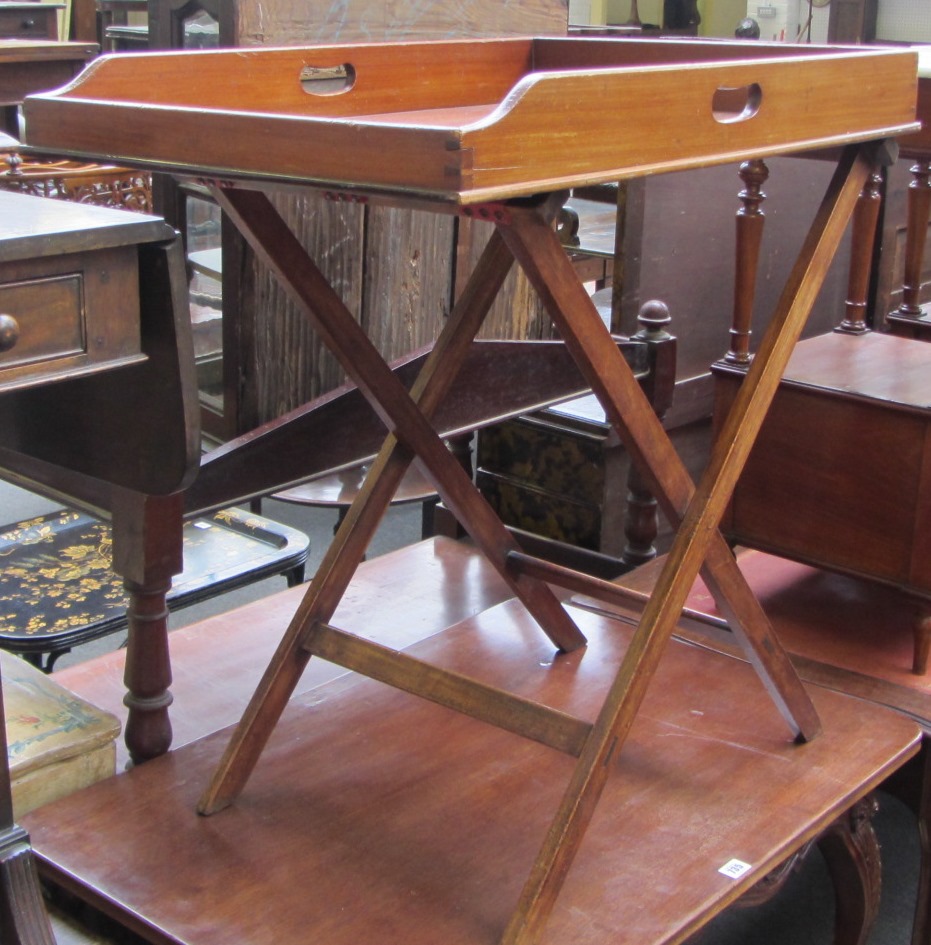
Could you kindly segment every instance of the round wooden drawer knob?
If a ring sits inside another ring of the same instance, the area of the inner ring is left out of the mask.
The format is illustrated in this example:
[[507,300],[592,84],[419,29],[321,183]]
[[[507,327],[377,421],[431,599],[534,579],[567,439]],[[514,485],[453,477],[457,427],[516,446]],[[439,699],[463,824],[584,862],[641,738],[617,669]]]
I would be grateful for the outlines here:
[[6,314],[0,314],[0,353],[9,351],[18,343],[20,330],[18,322],[13,316]]

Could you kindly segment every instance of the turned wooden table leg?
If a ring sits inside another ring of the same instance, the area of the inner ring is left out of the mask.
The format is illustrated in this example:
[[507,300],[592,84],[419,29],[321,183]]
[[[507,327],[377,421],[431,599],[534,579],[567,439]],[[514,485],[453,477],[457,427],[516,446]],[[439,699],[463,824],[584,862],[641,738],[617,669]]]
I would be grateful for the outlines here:
[[928,223],[931,212],[931,161],[917,161],[910,169],[913,177],[908,190],[907,224],[902,303],[893,315],[903,318],[917,319],[921,317],[920,295],[924,254]]
[[740,191],[739,198],[743,205],[736,216],[736,264],[734,286],[734,300],[729,350],[723,359],[726,363],[746,366],[751,359],[750,350],[751,327],[759,258],[765,218],[761,205],[765,198],[762,188],[770,174],[764,161],[758,159],[741,163],[738,173],[745,187]]
[[917,898],[911,945],[926,945],[931,939],[931,830],[928,825],[931,821],[931,751],[929,747],[927,733],[922,739],[922,749],[917,762],[920,766],[920,771],[917,795],[914,805],[917,815],[920,851]]
[[129,632],[124,677],[127,692],[123,700],[129,711],[124,737],[132,762],[139,763],[167,752],[171,744],[172,732],[168,710],[173,698],[170,692],[171,671],[168,647],[168,613],[166,598],[174,575],[183,569],[182,534],[182,499],[180,495],[156,497],[121,491],[114,497],[113,524],[114,568],[123,578],[130,597],[128,612]]
[[[648,344],[651,349],[649,375],[643,382],[645,393],[661,419],[671,404],[675,387],[675,340],[667,329],[672,320],[668,308],[662,301],[650,300],[642,306],[638,315],[639,328],[632,338]],[[624,520],[625,545],[621,558],[626,566],[635,567],[653,559],[656,554],[655,542],[658,532],[658,502],[636,463],[631,463],[628,473],[626,514]]]
[[862,334],[869,330],[866,317],[873,252],[882,199],[882,175],[874,171],[862,191],[853,215],[848,290],[844,317],[836,330],[851,334]]
[[912,672],[917,675],[925,675],[928,668],[929,656],[931,656],[931,615],[926,611],[919,615],[916,621],[914,631],[914,643]]
[[34,858],[27,833],[14,824],[0,831],[0,941],[14,945],[54,945],[55,941],[43,900]]
[[832,879],[835,896],[835,945],[864,945],[875,922],[879,910],[881,887],[881,860],[879,846],[872,824],[872,817],[878,807],[875,798],[871,795],[856,804],[818,839],[818,845],[826,861]]

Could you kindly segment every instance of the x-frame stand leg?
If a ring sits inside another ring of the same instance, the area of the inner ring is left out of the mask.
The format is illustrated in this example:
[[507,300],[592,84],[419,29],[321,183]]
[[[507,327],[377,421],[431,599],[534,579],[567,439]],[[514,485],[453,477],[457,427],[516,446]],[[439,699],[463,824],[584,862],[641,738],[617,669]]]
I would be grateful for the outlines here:
[[[612,759],[617,757],[630,730],[664,646],[672,634],[694,580],[702,566],[717,599],[723,599],[729,621],[734,616],[735,588],[744,602],[745,582],[735,574],[714,574],[714,565],[723,563],[714,555],[721,542],[717,527],[826,274],[874,162],[872,146],[846,148],[803,245],[773,317],[713,451],[707,469],[695,493],[690,498],[666,562],[584,749],[500,945],[530,945],[538,940],[609,776]],[[615,425],[620,420],[618,402],[601,373],[601,379],[590,378]],[[597,368],[593,352],[580,352],[582,363]],[[547,286],[546,273],[538,271],[535,281]],[[526,269],[521,246],[514,248]],[[550,313],[558,318],[554,299]]]
[[[428,419],[446,391],[514,261],[495,233],[410,394],[405,390],[263,194],[250,191],[216,189],[217,200],[311,318],[322,337],[392,432],[372,466],[361,490],[336,535],[224,755],[215,776],[199,804],[201,813],[211,813],[227,805],[240,792],[311,654],[310,636],[321,631],[330,619],[415,452],[434,474],[439,494],[461,522],[468,522],[471,535],[559,648],[567,651],[584,644],[584,638],[547,585],[536,578],[511,578],[506,556],[518,547],[451,453],[429,426]],[[404,426],[405,444],[393,435],[399,425]]]
[[[652,484],[666,513],[680,525],[668,562],[596,722],[591,725],[536,706],[519,706],[521,719],[506,721],[520,701],[465,679],[454,679],[449,704],[579,756],[575,771],[502,942],[523,945],[537,940],[593,813],[610,768],[625,739],[696,574],[702,568],[738,632],[742,633],[777,704],[801,739],[818,734],[818,717],[717,531],[717,525],[872,164],[853,147],[846,152],[800,254],[777,311],[698,489],[694,490],[650,408],[583,291],[564,269],[568,264],[544,214],[516,205],[502,209],[497,231],[415,387],[408,396],[262,194],[248,191],[218,191],[219,202],[317,325],[322,336],[385,422],[390,434],[232,740],[199,809],[208,814],[230,803],[242,788],[311,654],[316,653],[416,693],[429,687],[440,671],[406,666],[412,661],[359,644],[327,625],[396,486],[414,454],[428,467],[440,494],[557,646],[567,650],[584,642],[573,624],[428,424],[430,414],[444,394],[512,262],[506,243],[542,296],[575,359]],[[487,699],[487,711],[475,707]]]

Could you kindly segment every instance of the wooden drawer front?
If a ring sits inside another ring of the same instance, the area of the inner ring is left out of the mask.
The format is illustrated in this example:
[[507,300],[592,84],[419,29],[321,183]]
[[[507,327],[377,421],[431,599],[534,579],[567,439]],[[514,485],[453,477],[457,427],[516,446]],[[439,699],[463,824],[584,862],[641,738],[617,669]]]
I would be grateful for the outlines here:
[[0,37],[9,38],[50,39],[54,40],[58,38],[57,17],[57,8],[52,7],[47,11],[26,10],[20,9],[4,10],[0,6]]
[[4,389],[23,387],[54,379],[72,377],[141,359],[139,313],[138,256],[134,245],[0,265],[0,313],[13,317],[18,325],[15,344],[0,355],[0,385]]
[[19,338],[12,349],[0,355],[0,369],[81,354],[85,349],[85,340],[82,295],[82,279],[80,274],[66,274],[57,277],[0,285],[0,313],[13,316],[19,325]]

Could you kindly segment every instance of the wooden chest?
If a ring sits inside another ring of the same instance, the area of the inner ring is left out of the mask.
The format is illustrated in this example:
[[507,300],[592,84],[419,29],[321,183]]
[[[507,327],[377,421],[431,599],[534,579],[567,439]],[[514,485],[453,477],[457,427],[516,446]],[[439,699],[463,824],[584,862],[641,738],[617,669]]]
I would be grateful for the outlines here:
[[614,557],[620,557],[624,549],[623,521],[627,487],[628,456],[604,418],[604,412],[592,395],[558,407],[525,416],[482,430],[477,438],[476,479],[479,488],[506,524],[527,532]]
[[20,817],[32,810],[115,773],[115,741],[122,726],[116,716],[98,708],[71,693],[48,676],[18,657],[0,651],[9,764],[15,816]]
[[[797,348],[742,475],[722,527],[734,541],[824,567],[877,580],[927,596],[931,590],[931,345],[879,333],[857,336],[834,333],[801,342]],[[736,393],[740,374],[717,369],[715,416],[719,423]]]

